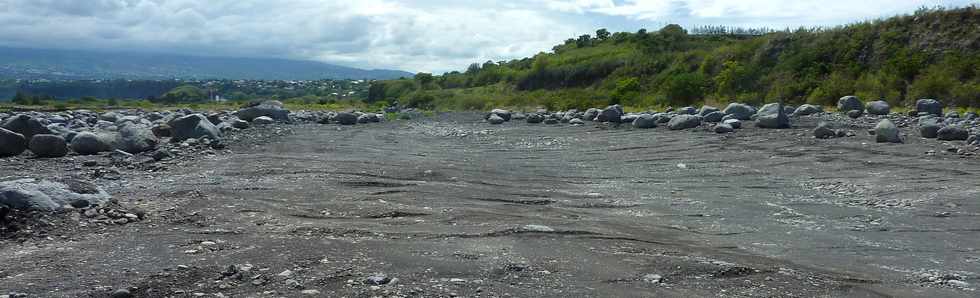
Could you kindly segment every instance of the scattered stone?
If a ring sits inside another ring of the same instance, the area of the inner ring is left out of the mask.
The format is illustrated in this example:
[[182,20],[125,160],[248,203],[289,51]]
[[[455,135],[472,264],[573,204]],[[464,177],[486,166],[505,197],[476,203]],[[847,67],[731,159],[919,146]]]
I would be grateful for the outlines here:
[[231,126],[232,127],[238,129],[246,129],[250,127],[250,123],[247,121],[235,118],[236,119],[231,119],[229,122]]
[[899,129],[891,120],[887,119],[882,119],[876,126],[874,130],[875,135],[877,143],[901,143],[903,142],[899,134]]
[[937,138],[939,130],[941,129],[941,125],[934,119],[925,119],[920,121],[918,127],[920,134],[923,138]]
[[0,204],[19,209],[52,211],[60,209],[74,201],[79,200],[89,201],[89,205],[102,205],[110,199],[110,195],[96,186],[79,180],[68,180],[61,182],[28,178],[23,179],[0,182]]
[[535,113],[531,113],[531,114],[526,115],[526,122],[530,124],[536,124],[541,123],[544,121],[544,117],[540,114]]
[[632,124],[634,128],[642,129],[646,129],[653,128],[657,127],[657,119],[653,115],[647,114],[641,114],[633,120]]
[[669,121],[667,126],[671,130],[681,130],[685,129],[694,128],[700,126],[702,120],[700,116],[693,115],[687,114],[684,114],[675,116]]
[[622,117],[624,113],[622,107],[618,105],[612,105],[600,111],[595,120],[598,122],[604,122],[619,123],[622,121]]
[[890,106],[887,102],[880,100],[876,101],[868,102],[866,109],[868,114],[875,115],[888,115],[890,112]]
[[957,126],[948,126],[940,129],[937,133],[937,139],[943,141],[966,141],[969,137],[969,131],[961,127]]
[[193,114],[178,118],[170,122],[169,124],[172,128],[173,134],[171,141],[174,142],[179,142],[193,138],[198,139],[207,138],[213,140],[221,140],[222,135],[219,129],[206,119],[206,117],[200,114]]
[[51,131],[37,119],[24,114],[7,119],[1,127],[5,129],[22,135],[26,140],[30,140],[34,135],[41,134],[56,134]]
[[251,123],[252,123],[256,125],[267,125],[275,123],[274,119],[267,116],[261,116],[253,119],[252,119]]
[[267,117],[277,121],[282,121],[284,122],[289,121],[289,111],[283,108],[283,104],[281,102],[273,100],[267,100],[246,108],[241,109],[234,114],[241,119],[247,121],[254,121],[254,119],[261,117]]
[[358,116],[356,114],[347,112],[343,112],[341,113],[337,113],[337,115],[332,119],[338,123],[342,125],[353,125],[357,124],[358,120]]
[[942,103],[937,100],[933,99],[919,99],[916,103],[916,110],[919,114],[924,113],[933,115],[941,117],[943,113],[943,107]]
[[506,120],[498,115],[496,114],[492,114],[488,117],[487,121],[488,123],[496,125],[503,124]]
[[824,112],[820,106],[819,106],[808,104],[803,104],[795,110],[793,114],[797,116],[806,116]]
[[847,112],[855,110],[859,110],[863,111],[865,109],[865,105],[863,103],[858,97],[854,96],[844,96],[839,99],[837,106],[838,111],[843,112]]
[[724,124],[726,124],[730,126],[735,129],[741,129],[742,125],[742,123],[740,120],[736,119],[728,119],[721,122]]
[[732,115],[736,119],[745,121],[746,120],[750,120],[753,115],[756,114],[756,109],[748,105],[739,103],[730,103],[724,111],[725,115]]
[[825,122],[820,122],[813,131],[814,137],[820,139],[826,139],[836,137],[837,133],[831,128],[829,123]]
[[847,116],[853,119],[857,119],[863,116],[863,110],[849,110],[851,111],[847,111],[846,114]]
[[721,123],[714,126],[714,132],[721,134],[734,132],[734,128],[731,126],[727,124]]
[[159,142],[159,141],[150,130],[138,125],[132,124],[128,124],[120,128],[116,144],[119,149],[129,153],[136,154],[152,150],[156,148]]
[[89,132],[81,132],[73,138],[70,144],[71,149],[78,154],[87,155],[93,155],[98,153],[112,151],[113,145],[108,141],[108,137],[103,135],[99,135]]
[[384,285],[390,283],[392,279],[384,275],[373,275],[375,276],[370,276],[366,279],[366,283],[369,285]]
[[0,127],[0,157],[16,156],[22,154],[26,150],[28,145],[27,141],[23,135]]
[[45,134],[34,135],[29,144],[29,149],[38,157],[62,157],[68,155],[68,146],[65,140],[60,136]]
[[775,113],[763,113],[762,111],[767,110],[764,108],[761,110],[756,120],[756,126],[761,128],[778,129],[790,128],[791,126],[789,117],[786,115],[785,111],[782,107],[782,103],[775,105]]
[[722,112],[718,111],[714,111],[709,113],[705,115],[703,115],[703,120],[704,122],[715,123],[721,122],[725,116],[726,115]]

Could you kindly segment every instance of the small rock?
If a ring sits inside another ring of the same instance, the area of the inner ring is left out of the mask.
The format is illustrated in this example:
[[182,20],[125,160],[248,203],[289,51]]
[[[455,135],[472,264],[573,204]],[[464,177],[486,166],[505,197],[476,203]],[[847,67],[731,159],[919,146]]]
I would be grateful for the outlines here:
[[132,293],[127,289],[119,289],[115,291],[109,296],[112,298],[129,298],[133,297]]
[[816,138],[821,139],[834,138],[838,134],[832,129],[828,123],[824,122],[820,122],[817,126],[813,131],[813,136]]
[[734,128],[727,124],[719,124],[714,126],[714,132],[721,134],[734,132]]

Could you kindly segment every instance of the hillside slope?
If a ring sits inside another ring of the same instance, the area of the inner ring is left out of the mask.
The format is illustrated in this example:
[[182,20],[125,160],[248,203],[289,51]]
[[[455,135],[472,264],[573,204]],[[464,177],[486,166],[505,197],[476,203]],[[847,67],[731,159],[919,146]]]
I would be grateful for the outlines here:
[[276,59],[207,57],[138,53],[115,53],[88,51],[6,48],[0,46],[0,78],[11,79],[44,79],[57,80],[120,79],[143,80],[170,79],[238,79],[269,80],[365,79],[393,79],[412,75],[406,72],[391,70],[366,70],[323,63],[319,62]]
[[465,71],[435,76],[420,74],[413,80],[395,80],[375,83],[368,98],[372,101],[399,100],[404,104],[455,109],[479,109],[491,106],[542,106],[558,109],[592,107],[615,103],[636,107],[649,107],[735,101],[757,103],[779,99],[794,103],[804,102],[831,105],[841,96],[855,94],[866,99],[883,99],[902,107],[919,98],[937,98],[955,106],[980,106],[980,8],[972,6],[953,9],[922,9],[912,14],[836,27],[765,32],[717,28],[696,28],[690,32],[674,24],[655,32],[611,33],[599,29],[595,36],[586,35],[557,46],[551,52],[509,62],[474,64]]

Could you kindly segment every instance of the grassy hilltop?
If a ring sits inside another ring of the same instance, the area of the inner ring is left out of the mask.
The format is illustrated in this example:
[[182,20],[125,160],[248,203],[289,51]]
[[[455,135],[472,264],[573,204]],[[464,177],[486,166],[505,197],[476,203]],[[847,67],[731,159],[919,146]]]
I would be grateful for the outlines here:
[[884,99],[896,107],[907,106],[919,98],[937,98],[954,107],[980,107],[980,8],[973,6],[953,9],[920,9],[913,14],[828,28],[804,28],[780,31],[706,27],[687,30],[676,25],[669,25],[655,32],[613,33],[601,29],[594,35],[584,35],[554,47],[553,51],[518,60],[473,64],[465,72],[452,72],[437,76],[420,72],[413,78],[375,82],[366,100],[373,102],[397,100],[407,106],[451,110],[483,109],[494,106],[525,107],[543,106],[552,109],[597,107],[616,103],[633,108],[642,108],[737,102],[759,103],[781,99],[791,103],[835,104],[839,97],[853,94],[868,100]]

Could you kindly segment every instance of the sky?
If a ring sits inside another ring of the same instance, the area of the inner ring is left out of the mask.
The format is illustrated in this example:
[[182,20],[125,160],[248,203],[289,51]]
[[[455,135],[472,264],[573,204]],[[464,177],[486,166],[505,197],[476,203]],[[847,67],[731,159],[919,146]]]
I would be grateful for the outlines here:
[[210,56],[252,57],[312,60],[367,69],[379,68],[438,73],[464,69],[473,62],[509,60],[526,57],[545,51],[569,38],[591,33],[600,28],[616,31],[656,30],[667,24],[787,28],[837,25],[913,12],[918,8],[939,6],[952,7],[980,4],[980,0],[589,0],[524,0],[502,1],[479,0],[179,0],[0,0],[0,46],[145,52]]

